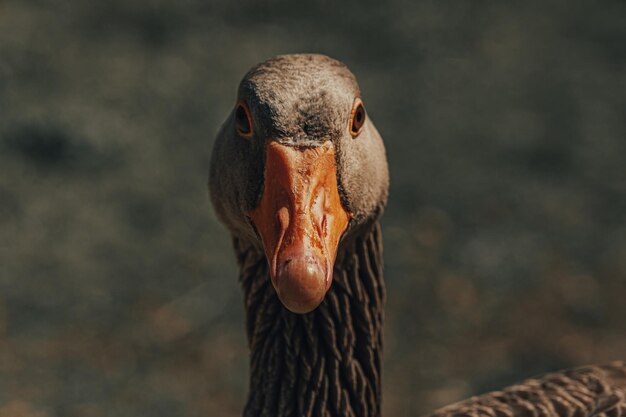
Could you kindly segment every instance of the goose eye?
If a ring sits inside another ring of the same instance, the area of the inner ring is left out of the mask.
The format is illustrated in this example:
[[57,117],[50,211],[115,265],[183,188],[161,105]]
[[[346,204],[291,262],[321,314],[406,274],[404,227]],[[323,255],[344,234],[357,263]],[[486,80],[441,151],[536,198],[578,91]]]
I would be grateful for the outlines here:
[[247,139],[252,137],[253,130],[252,129],[252,122],[251,118],[250,113],[247,106],[244,102],[240,102],[237,106],[235,113],[235,123],[238,134],[243,137]]
[[351,115],[350,126],[350,133],[353,138],[359,135],[365,122],[366,118],[366,113],[362,102],[359,98],[355,102]]

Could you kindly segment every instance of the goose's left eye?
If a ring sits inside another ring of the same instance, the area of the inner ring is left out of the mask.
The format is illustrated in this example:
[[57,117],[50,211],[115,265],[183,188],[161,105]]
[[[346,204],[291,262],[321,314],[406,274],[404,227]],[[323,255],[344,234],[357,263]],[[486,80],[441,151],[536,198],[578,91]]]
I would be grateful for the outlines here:
[[252,125],[252,121],[249,110],[245,102],[241,101],[237,105],[235,112],[235,123],[237,131],[239,135],[247,139],[252,137],[253,131]]
[[360,134],[363,126],[366,120],[366,114],[365,109],[361,100],[357,98],[355,101],[351,114],[350,126],[349,127],[351,136],[356,137]]

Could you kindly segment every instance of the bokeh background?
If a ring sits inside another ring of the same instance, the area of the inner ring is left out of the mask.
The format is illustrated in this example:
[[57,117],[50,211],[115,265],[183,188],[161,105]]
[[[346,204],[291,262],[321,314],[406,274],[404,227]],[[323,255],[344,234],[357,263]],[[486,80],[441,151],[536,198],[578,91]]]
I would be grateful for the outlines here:
[[241,416],[247,388],[247,357],[242,300],[229,238],[210,207],[206,187],[207,167],[214,134],[233,106],[237,83],[250,66],[276,54],[295,52],[324,52],[347,63],[360,81],[367,110],[386,140],[392,178],[390,203],[383,222],[388,293],[383,407],[386,416],[410,416],[539,373],[564,367],[626,358],[626,3],[622,1],[472,2],[427,1],[293,2],[274,0],[251,2],[183,0],[173,1],[115,0],[100,2],[57,0],[0,0],[0,417],[199,416]]

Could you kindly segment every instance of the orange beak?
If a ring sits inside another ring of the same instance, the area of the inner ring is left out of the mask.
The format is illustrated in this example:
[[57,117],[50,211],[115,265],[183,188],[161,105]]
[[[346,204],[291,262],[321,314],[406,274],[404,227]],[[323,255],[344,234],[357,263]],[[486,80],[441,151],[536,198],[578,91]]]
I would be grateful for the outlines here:
[[289,147],[270,140],[267,147],[264,190],[259,206],[248,214],[261,237],[269,266],[272,283],[282,303],[293,312],[302,314],[312,311],[321,303],[332,282],[332,274],[339,241],[349,222],[350,214],[343,209],[338,191],[334,145],[329,141],[315,148]]

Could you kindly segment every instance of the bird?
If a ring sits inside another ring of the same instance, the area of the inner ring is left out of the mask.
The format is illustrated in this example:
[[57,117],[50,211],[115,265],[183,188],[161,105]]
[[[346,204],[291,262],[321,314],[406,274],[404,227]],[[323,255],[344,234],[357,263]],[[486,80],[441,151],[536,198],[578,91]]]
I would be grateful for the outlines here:
[[[385,293],[380,220],[388,199],[389,177],[388,164],[383,140],[366,111],[357,80],[346,64],[321,54],[289,54],[268,59],[249,70],[238,85],[236,104],[219,130],[213,146],[209,170],[209,193],[216,215],[230,232],[237,260],[246,313],[246,330],[250,354],[250,377],[248,398],[243,412],[245,417],[330,416],[377,417],[381,415],[381,374]],[[605,365],[594,365],[552,373],[442,408],[430,415],[434,417],[622,417],[626,416],[626,362],[615,362]]]

